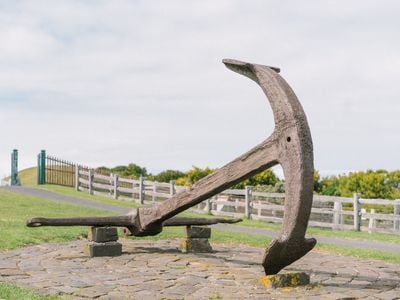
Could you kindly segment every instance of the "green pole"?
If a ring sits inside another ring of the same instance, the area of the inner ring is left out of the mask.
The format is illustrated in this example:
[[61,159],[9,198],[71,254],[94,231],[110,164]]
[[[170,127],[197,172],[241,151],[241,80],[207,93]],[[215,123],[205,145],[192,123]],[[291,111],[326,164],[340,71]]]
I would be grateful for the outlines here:
[[37,178],[37,181],[39,185],[41,184],[45,184],[46,182],[46,151],[42,149],[38,156]]
[[12,186],[19,185],[18,170],[18,150],[16,149],[14,149],[11,155],[11,184]]
[[46,152],[45,150],[41,150],[41,180],[41,184],[45,184],[46,182]]
[[37,157],[37,183],[38,185],[41,184],[41,168],[40,163],[41,161],[40,156],[42,155],[38,154]]

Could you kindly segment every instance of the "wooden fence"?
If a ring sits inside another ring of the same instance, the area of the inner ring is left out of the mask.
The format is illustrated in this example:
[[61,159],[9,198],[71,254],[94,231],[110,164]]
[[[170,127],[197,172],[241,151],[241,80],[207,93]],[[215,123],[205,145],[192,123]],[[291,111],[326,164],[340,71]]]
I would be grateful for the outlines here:
[[[360,231],[396,233],[400,235],[400,200],[368,199],[361,199],[358,193],[351,198],[314,195],[313,204],[309,225],[317,227],[345,230],[351,229]],[[78,166],[75,169],[75,187],[77,191],[84,191],[94,194],[118,198],[135,200],[142,204],[154,204],[169,198],[176,193],[188,187],[176,186],[174,181],[163,183],[148,181],[141,178],[139,180],[123,178],[115,174],[100,174],[91,169]],[[284,210],[284,194],[278,193],[269,193],[253,191],[252,187],[248,186],[243,190],[227,190],[195,206],[191,209],[200,212],[216,215],[235,216],[280,223],[282,219]],[[382,207],[389,207],[389,213],[377,213],[376,210]]]

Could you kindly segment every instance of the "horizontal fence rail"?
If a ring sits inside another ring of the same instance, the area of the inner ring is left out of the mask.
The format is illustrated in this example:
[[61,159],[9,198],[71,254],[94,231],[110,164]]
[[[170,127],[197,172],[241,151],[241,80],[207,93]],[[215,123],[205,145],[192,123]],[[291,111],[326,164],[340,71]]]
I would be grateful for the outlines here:
[[[175,185],[175,181],[164,183],[146,180],[142,178],[136,179],[124,178],[112,173],[107,174],[97,172],[93,169],[75,164],[52,157],[48,157],[49,164],[46,165],[46,183],[73,186],[78,191],[84,191],[92,194],[111,197],[117,199],[134,200],[141,204],[154,205],[158,202],[165,200],[189,187]],[[358,193],[351,198],[331,196],[314,195],[309,225],[315,227],[330,228],[336,230],[352,230],[373,232],[400,233],[400,200],[370,199],[362,199]],[[229,189],[191,208],[196,212],[235,217],[242,217],[278,223],[282,222],[284,211],[284,203],[285,195],[281,193],[272,193],[253,191],[252,187],[248,186],[243,190]]]

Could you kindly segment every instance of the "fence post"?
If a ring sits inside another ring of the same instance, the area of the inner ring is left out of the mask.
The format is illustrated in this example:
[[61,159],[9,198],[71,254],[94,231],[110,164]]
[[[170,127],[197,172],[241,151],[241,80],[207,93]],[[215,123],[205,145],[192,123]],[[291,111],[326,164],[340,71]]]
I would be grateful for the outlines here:
[[[400,199],[396,199],[395,201],[394,199],[394,218],[398,218],[400,217]],[[393,230],[396,231],[400,230],[400,220],[398,219],[397,220],[393,220]]]
[[368,231],[369,233],[373,232],[376,227],[375,216],[375,209],[370,209],[370,215],[368,227]]
[[88,184],[89,194],[93,195],[93,184],[92,186],[93,180],[93,169],[89,169],[88,172],[89,172],[88,177]]
[[356,193],[354,193],[354,197],[353,198],[354,201],[353,205],[354,223],[354,230],[359,231],[360,231],[361,227],[361,207],[359,199],[360,199],[360,194]]
[[110,173],[109,176],[109,189],[108,193],[110,197],[113,197],[114,191],[114,183],[115,179],[114,177],[114,173]]
[[207,213],[207,214],[211,215],[212,207],[211,198],[208,198],[206,201],[206,205],[205,209]]
[[342,223],[341,220],[342,203],[339,201],[335,201],[334,203],[333,212],[334,210],[333,221],[333,229],[340,229]]
[[75,187],[76,191],[79,191],[79,175],[80,167],[79,165],[75,165]]
[[142,204],[144,203],[144,181],[142,176],[140,176],[139,181],[139,203]]
[[157,181],[154,181],[153,184],[152,197],[152,201],[153,205],[155,205],[156,199],[157,185]]
[[114,192],[113,190],[114,196],[113,194],[114,198],[114,199],[118,199],[118,182],[119,178],[118,174],[113,174],[113,186]]
[[249,219],[251,218],[252,209],[252,186],[246,186],[245,189],[245,217]]
[[171,197],[176,194],[176,190],[175,185],[176,181],[174,180],[170,180],[170,195]]

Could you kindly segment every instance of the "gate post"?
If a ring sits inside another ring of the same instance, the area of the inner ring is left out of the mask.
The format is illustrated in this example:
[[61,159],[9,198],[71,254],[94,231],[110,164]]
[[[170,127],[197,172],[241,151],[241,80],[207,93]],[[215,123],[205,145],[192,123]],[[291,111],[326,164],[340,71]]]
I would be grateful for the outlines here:
[[16,149],[14,149],[11,155],[11,178],[10,182],[11,186],[13,186],[20,185],[20,181],[18,177],[18,150]]
[[37,182],[39,185],[47,183],[46,182],[46,151],[42,149],[38,156],[38,160],[37,173],[38,175]]

